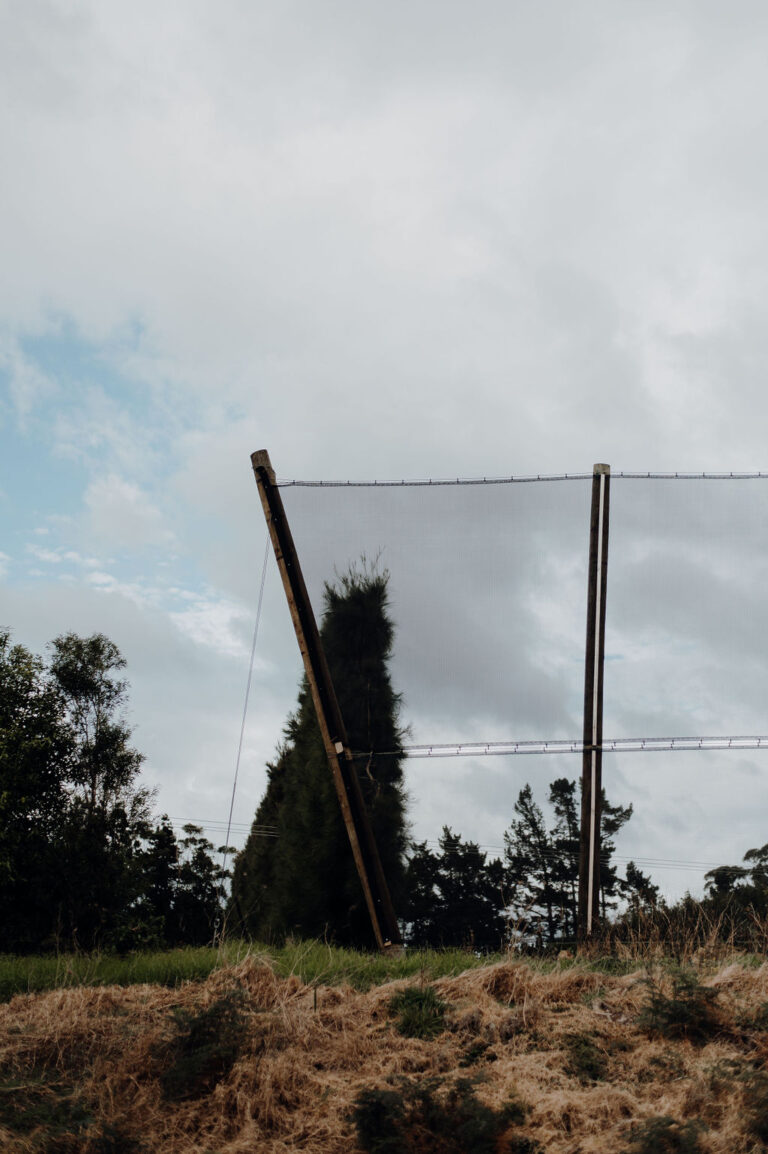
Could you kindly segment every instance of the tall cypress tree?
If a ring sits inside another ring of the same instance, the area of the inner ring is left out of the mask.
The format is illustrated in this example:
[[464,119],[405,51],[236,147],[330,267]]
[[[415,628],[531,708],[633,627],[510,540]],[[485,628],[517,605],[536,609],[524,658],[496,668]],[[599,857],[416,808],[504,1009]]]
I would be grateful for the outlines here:
[[[285,743],[269,773],[268,784],[248,840],[235,865],[229,925],[262,940],[278,940],[289,934],[309,937],[328,936],[341,943],[372,944],[373,934],[306,679],[302,680],[297,709],[286,725]],[[393,689],[388,666],[395,631],[388,612],[387,575],[363,563],[325,586],[323,618],[320,633],[351,747],[360,754],[355,766],[396,911],[403,897],[406,832],[398,696]]]

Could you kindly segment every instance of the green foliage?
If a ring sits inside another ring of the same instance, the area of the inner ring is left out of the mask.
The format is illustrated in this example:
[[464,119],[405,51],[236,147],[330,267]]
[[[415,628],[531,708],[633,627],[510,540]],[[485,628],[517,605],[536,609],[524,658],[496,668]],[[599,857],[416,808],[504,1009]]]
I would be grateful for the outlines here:
[[482,1041],[476,1041],[467,1047],[460,1059],[458,1065],[462,1068],[467,1068],[477,1064],[484,1059],[490,1060],[494,1060],[496,1056],[490,1050],[489,1043]]
[[444,1016],[447,1005],[437,994],[433,986],[414,987],[410,986],[393,996],[388,1003],[390,1014],[398,1016],[397,1029],[403,1036],[415,1038],[432,1038],[444,1030]]
[[165,1096],[173,1101],[197,1097],[210,1091],[229,1071],[237,1059],[248,1032],[248,1019],[245,999],[241,990],[233,990],[221,996],[210,1005],[196,1012],[179,1009],[173,1011],[174,1038],[162,1048],[159,1056],[163,1066],[160,1079]]
[[231,939],[219,947],[188,947],[171,950],[142,951],[123,956],[112,954],[0,955],[0,1001],[8,1000],[15,994],[75,986],[154,984],[175,987],[189,981],[203,981],[214,971],[239,962],[249,955],[262,959],[281,977],[295,975],[308,985],[349,985],[363,991],[390,981],[419,977],[426,981],[451,976],[501,958],[480,958],[464,951],[410,951],[397,957],[336,947],[317,941],[300,942],[290,941],[279,947],[256,946],[252,943]]
[[0,1124],[18,1134],[29,1134],[39,1129],[44,1130],[48,1139],[73,1131],[80,1132],[92,1122],[91,1112],[75,1090],[57,1078],[52,1078],[44,1073],[33,1074],[23,1079],[11,1080],[0,1082]]
[[5,948],[33,949],[51,930],[55,913],[56,839],[66,807],[66,771],[72,748],[72,736],[65,722],[60,693],[47,675],[44,662],[19,645],[12,645],[8,630],[0,630],[0,922]]
[[371,1154],[401,1154],[409,1148],[405,1146],[402,1133],[407,1117],[407,1107],[402,1091],[392,1090],[369,1089],[361,1091],[356,1098],[352,1119],[356,1128],[358,1140],[363,1149]]
[[76,1089],[46,1071],[31,1070],[25,1077],[0,1081],[0,1125],[16,1137],[23,1139],[27,1150],[41,1154],[133,1154],[141,1154],[141,1144],[122,1129],[95,1121],[91,1106]]
[[[330,938],[342,944],[372,945],[371,926],[306,680],[300,690],[297,710],[286,725],[285,742],[269,772],[267,788],[245,847],[236,861],[228,920],[235,932],[272,942],[291,936]],[[401,749],[401,733],[398,724],[399,700],[392,687],[388,666],[394,631],[388,614],[387,577],[364,565],[361,569],[353,568],[324,589],[325,610],[320,633],[352,750],[360,752],[355,768],[396,910],[402,905],[406,835],[401,757],[391,755]]]
[[397,1088],[363,1090],[358,1094],[352,1115],[359,1145],[369,1154],[464,1154],[493,1154],[505,1150],[510,1154],[535,1154],[539,1145],[522,1135],[511,1135],[505,1143],[502,1136],[522,1119],[519,1101],[512,1101],[508,1109],[495,1110],[479,1101],[470,1080],[462,1079],[448,1088],[437,1078],[420,1082],[403,1081]]
[[753,1012],[741,1018],[739,1024],[744,1027],[751,1029],[762,1031],[768,1030],[768,1001],[763,1001]]
[[704,1154],[699,1138],[701,1133],[705,1128],[703,1123],[693,1118],[685,1123],[678,1122],[669,1116],[658,1116],[634,1127],[633,1141],[625,1154]]
[[435,853],[427,847],[426,842],[414,845],[409,857],[406,881],[408,895],[403,917],[409,924],[408,943],[418,947],[460,947],[484,951],[500,949],[506,934],[506,922],[502,912],[504,901],[504,869],[499,860],[487,861],[487,857],[474,842],[465,842],[445,826],[439,841],[439,852]]
[[584,1084],[601,1080],[605,1077],[607,1066],[607,1058],[605,1052],[598,1047],[591,1035],[574,1033],[569,1035],[564,1039],[567,1052],[566,1072]]
[[0,635],[0,802],[4,819],[0,825],[0,864],[5,866],[7,880],[0,893],[0,915],[6,948],[33,947],[63,941],[91,946],[109,935],[115,913],[129,905],[134,895],[132,863],[140,827],[147,817],[149,795],[136,781],[143,757],[129,746],[130,732],[121,719],[127,687],[116,675],[126,665],[117,648],[101,634],[85,639],[69,633],[53,641],[48,665],[19,646],[11,646],[8,632]]
[[188,827],[180,846],[166,817],[154,828],[150,819],[150,793],[139,784],[142,755],[132,747],[124,715],[127,704],[127,684],[121,675],[126,663],[115,644],[99,633],[85,639],[69,632],[51,642],[48,662],[11,643],[8,631],[0,631],[0,940],[4,950],[112,948],[127,951],[169,943],[210,941],[222,908],[224,874],[210,856],[213,849],[197,827]]
[[746,1118],[747,1130],[764,1144],[768,1146],[768,1073],[759,1069],[753,1069],[742,1075],[740,1079],[743,1084],[743,1099]]
[[651,1035],[672,1039],[684,1038],[700,1044],[705,1042],[719,1031],[719,1023],[714,1004],[719,991],[701,985],[695,972],[689,969],[678,969],[671,974],[672,991],[668,996],[664,991],[663,981],[659,978],[648,978],[649,996],[637,1023]]
[[[505,834],[504,881],[507,901],[513,913],[512,921],[524,941],[541,947],[575,939],[578,914],[578,871],[580,828],[577,782],[562,778],[550,784],[548,800],[554,814],[554,823],[548,828],[544,812],[534,799],[530,784],[521,789],[514,807],[516,817]],[[648,894],[649,880],[632,864],[632,877],[620,878],[612,859],[615,849],[614,837],[632,817],[632,807],[613,806],[602,792],[600,814],[601,844],[600,899],[603,920],[621,895],[632,899],[639,885]]]

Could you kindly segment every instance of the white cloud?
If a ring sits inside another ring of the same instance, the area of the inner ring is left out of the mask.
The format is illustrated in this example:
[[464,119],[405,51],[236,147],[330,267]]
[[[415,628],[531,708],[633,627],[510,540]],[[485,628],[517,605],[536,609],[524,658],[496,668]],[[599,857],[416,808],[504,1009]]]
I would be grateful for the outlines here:
[[[168,773],[182,783],[190,748],[176,756],[172,732],[206,724],[204,707],[217,691],[208,674],[244,661],[266,533],[247,456],[266,446],[281,477],[500,475],[587,470],[600,459],[618,468],[763,468],[768,342],[762,317],[768,249],[764,211],[768,166],[761,148],[768,38],[764,5],[746,2],[724,16],[715,6],[594,3],[576,13],[484,0],[479,7],[417,0],[408,10],[408,36],[398,7],[292,5],[138,0],[130,6],[10,0],[0,14],[0,140],[2,144],[0,312],[6,318],[0,363],[11,385],[9,409],[30,425],[33,412],[53,441],[64,492],[34,572],[66,574],[35,608],[52,626],[116,627],[135,649],[143,715],[160,727],[155,699],[178,687],[161,747]],[[538,640],[537,654],[518,643],[510,610],[485,653],[466,654],[475,698],[493,698],[497,724],[532,722],[575,667],[583,607],[580,570],[566,568],[529,582],[521,607]],[[635,729],[633,703],[654,700],[658,718],[675,688],[676,639],[688,611],[685,589],[657,579],[635,564],[613,638],[624,659],[612,674],[614,719]],[[441,621],[452,618],[458,565],[450,560],[423,615],[428,636],[408,658],[409,688],[426,687],[444,711],[463,699]],[[738,578],[739,603],[750,607],[751,638],[712,612],[705,635],[712,661],[760,650],[762,569],[751,553]],[[90,377],[58,381],[56,365],[29,355],[24,337],[63,328],[88,345]],[[294,642],[278,583],[271,575],[263,627],[273,669],[295,690]],[[3,519],[18,503],[28,525],[38,524],[59,493],[4,480]],[[200,781],[225,748],[229,713],[220,701],[220,726],[195,734]],[[481,840],[488,811],[502,812],[504,789],[492,776],[465,833]],[[442,818],[460,828],[468,787],[457,765]],[[517,713],[511,712],[509,678],[489,676],[504,660],[510,637],[519,656]],[[728,705],[751,711],[756,696],[730,662]],[[668,644],[646,647],[661,599]],[[378,533],[363,506],[347,539]],[[467,565],[485,572],[487,544],[481,538]],[[691,535],[676,534],[681,553],[700,563]],[[547,556],[562,523],[535,543]],[[611,571],[611,605],[620,608],[617,567]],[[666,651],[667,671],[653,682],[653,665]],[[157,675],[165,644],[174,657]],[[331,509],[321,534],[337,532]],[[697,654],[679,669],[696,674]]]
[[27,551],[38,560],[47,564],[60,565],[66,563],[88,568],[92,568],[103,564],[102,560],[94,557],[84,556],[75,550],[60,546],[52,549],[39,546],[35,544],[27,544]]
[[7,373],[9,394],[19,426],[25,428],[29,416],[44,400],[48,400],[54,396],[57,390],[56,383],[35,362],[25,355],[16,339],[6,333],[0,332],[0,373]]
[[170,614],[170,618],[179,631],[197,644],[214,649],[221,655],[238,658],[248,656],[249,650],[242,626],[249,616],[247,611],[242,607],[223,600],[197,599],[190,607]]
[[165,522],[163,515],[148,493],[136,484],[113,474],[103,477],[98,477],[91,481],[84,495],[84,502],[89,515],[89,530],[97,541],[125,549],[140,549],[154,546],[175,547],[176,540],[175,535]]

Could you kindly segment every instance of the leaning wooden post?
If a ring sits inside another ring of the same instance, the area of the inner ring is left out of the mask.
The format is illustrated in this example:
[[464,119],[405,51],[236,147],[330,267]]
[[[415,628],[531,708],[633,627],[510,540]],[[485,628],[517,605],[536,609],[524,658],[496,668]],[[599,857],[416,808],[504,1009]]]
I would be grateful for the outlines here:
[[585,678],[580,851],[579,872],[579,941],[585,941],[592,935],[598,919],[600,890],[600,829],[602,788],[601,779],[604,651],[607,573],[610,479],[610,465],[595,464],[593,474],[590,533]]
[[378,947],[383,950],[401,946],[401,938],[375,840],[363,799],[344,724],[282,501],[267,450],[253,452],[251,459],[273,547],[288,603],[327,756]]

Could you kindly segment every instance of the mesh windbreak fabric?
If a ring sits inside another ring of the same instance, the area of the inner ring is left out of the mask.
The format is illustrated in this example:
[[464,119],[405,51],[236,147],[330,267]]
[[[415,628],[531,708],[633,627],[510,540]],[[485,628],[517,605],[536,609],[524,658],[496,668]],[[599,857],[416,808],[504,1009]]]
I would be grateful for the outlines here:
[[[591,477],[489,485],[280,488],[316,615],[322,616],[324,584],[363,559],[389,572],[390,612],[396,629],[391,667],[394,686],[403,696],[401,723],[411,726],[405,744],[577,739],[582,735]],[[603,738],[766,734],[765,702],[768,671],[768,480],[629,478],[611,477]],[[673,899],[689,887],[700,894],[706,869],[739,859],[749,847],[763,844],[765,751],[605,753],[602,780],[611,801],[634,805],[635,815],[622,834],[619,858],[633,857]],[[513,818],[517,792],[529,780],[542,804],[552,780],[581,774],[579,754],[536,757],[463,757],[408,763],[409,810],[417,835],[436,838],[443,823],[492,847]]]
[[518,484],[430,487],[313,488],[287,487],[281,491],[312,603],[319,620],[322,613],[324,584],[352,566],[373,565],[389,573],[390,609],[396,632],[391,668],[394,684],[403,696],[402,719],[411,726],[410,742],[499,740],[515,737],[581,736],[590,480]]
[[768,480],[630,480],[617,478],[612,482],[603,735],[766,734],[766,683],[768,671]]

